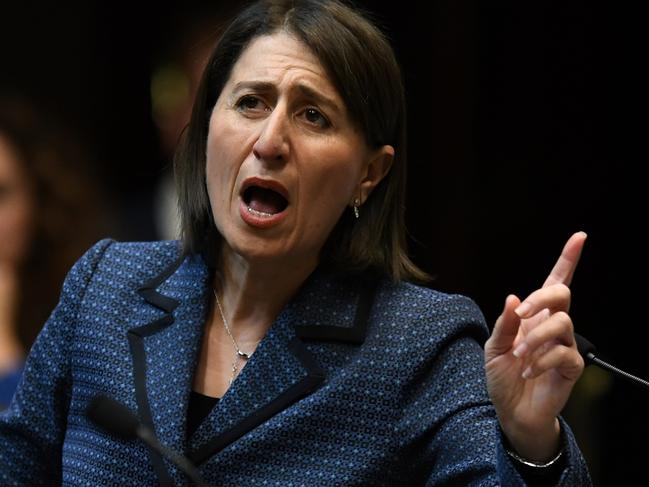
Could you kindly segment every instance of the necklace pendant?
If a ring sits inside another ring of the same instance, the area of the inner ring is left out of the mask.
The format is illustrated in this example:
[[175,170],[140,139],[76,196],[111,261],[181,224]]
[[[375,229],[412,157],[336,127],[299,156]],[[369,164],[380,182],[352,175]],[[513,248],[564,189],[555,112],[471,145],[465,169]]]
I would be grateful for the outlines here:
[[238,357],[243,358],[241,359],[248,360],[250,357],[250,355],[246,353],[239,350],[237,350],[237,353]]
[[229,386],[231,386],[235,379],[237,375],[238,369],[237,365],[236,360],[235,360],[232,365],[232,372],[231,377],[229,381]]

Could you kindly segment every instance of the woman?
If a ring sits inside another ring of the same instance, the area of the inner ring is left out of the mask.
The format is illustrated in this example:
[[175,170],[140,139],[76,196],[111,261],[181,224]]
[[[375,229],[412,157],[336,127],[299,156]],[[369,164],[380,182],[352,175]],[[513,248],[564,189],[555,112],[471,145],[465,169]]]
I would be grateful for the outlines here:
[[510,296],[483,353],[480,344],[488,337],[483,318],[474,303],[462,296],[449,296],[405,282],[425,277],[405,256],[402,207],[405,165],[404,100],[398,66],[384,37],[364,18],[337,2],[272,0],[257,2],[235,19],[213,52],[204,75],[186,138],[175,162],[184,232],[182,250],[175,242],[139,243],[99,242],[76,264],[66,281],[61,301],[32,351],[21,387],[0,425],[1,476],[16,484],[46,482],[135,485],[186,483],[179,470],[137,442],[122,442],[90,425],[83,412],[97,393],[107,394],[133,409],[164,445],[187,454],[211,485],[352,485],[523,484],[523,479],[571,486],[591,483],[571,431],[558,415],[582,369],[568,313],[569,283],[585,239],[581,232],[570,239],[545,285],[522,302]]
[[99,192],[89,184],[89,178],[82,177],[82,169],[87,161],[81,157],[79,146],[68,133],[34,110],[31,103],[17,96],[0,98],[0,411],[9,404],[21,372],[25,356],[56,302],[61,284],[68,269],[90,244],[104,232]]

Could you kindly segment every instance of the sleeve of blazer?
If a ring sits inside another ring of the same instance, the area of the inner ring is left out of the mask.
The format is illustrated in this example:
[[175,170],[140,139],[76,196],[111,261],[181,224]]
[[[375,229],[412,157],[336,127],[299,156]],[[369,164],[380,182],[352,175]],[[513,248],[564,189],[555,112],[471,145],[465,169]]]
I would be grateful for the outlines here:
[[85,292],[95,270],[105,251],[114,241],[107,239],[96,243],[71,269],[64,282],[60,300],[37,338],[27,359],[22,379],[11,404],[0,416],[0,485],[12,486],[60,485],[61,481],[61,455],[66,426],[66,421],[70,395],[70,350],[73,343],[78,311],[84,300]]
[[[429,332],[445,337],[436,344],[436,349],[425,351],[429,358],[417,376],[417,389],[403,410],[402,418],[397,426],[398,437],[414,446],[409,457],[413,479],[420,478],[419,485],[490,485],[527,486],[505,451],[495,411],[487,393],[482,344],[488,335],[482,314],[476,304],[468,298],[456,295],[447,297],[428,320],[437,327]],[[557,485],[564,486],[591,485],[586,466],[567,424],[561,420],[566,466]]]

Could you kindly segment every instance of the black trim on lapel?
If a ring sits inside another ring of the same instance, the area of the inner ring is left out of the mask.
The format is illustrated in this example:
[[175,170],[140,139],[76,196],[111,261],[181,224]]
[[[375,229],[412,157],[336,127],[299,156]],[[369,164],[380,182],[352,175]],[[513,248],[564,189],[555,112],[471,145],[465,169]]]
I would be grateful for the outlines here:
[[330,325],[311,326],[307,325],[295,326],[296,335],[302,339],[311,340],[320,340],[344,342],[359,345],[363,344],[366,336],[369,322],[369,317],[373,304],[379,281],[375,276],[369,276],[362,280],[362,289],[359,296],[354,321],[352,327],[345,327]]
[[[155,431],[146,388],[146,357],[143,338],[154,334],[166,328],[174,322],[172,312],[179,304],[177,300],[170,298],[159,293],[156,288],[176,271],[184,260],[184,256],[176,261],[163,272],[143,285],[138,292],[146,301],[164,311],[165,315],[148,324],[129,330],[127,336],[133,360],[135,392],[139,418],[144,425]],[[161,486],[174,486],[173,481],[160,454],[148,448],[149,458]]]
[[[170,316],[166,316],[150,325],[128,331],[128,340],[133,360],[135,389],[138,412],[141,422],[150,429],[154,430],[150,407],[146,391],[146,363],[144,345],[142,340],[142,336],[138,332],[144,332],[144,328],[150,327],[163,328],[174,322]],[[173,482],[167,470],[162,457],[159,453],[147,447],[149,459],[159,480],[161,486],[173,486]]]
[[190,453],[186,456],[195,464],[200,465],[232,443],[289,406],[293,403],[317,389],[324,382],[325,374],[298,337],[294,337],[289,344],[289,348],[307,371],[306,376],[272,401],[245,418],[234,426]]
[[[178,259],[164,271],[147,282],[143,286],[138,289],[138,294],[151,304],[168,313],[171,313],[179,304],[177,300],[168,297],[161,294],[156,289],[173,274],[180,266],[185,259],[185,255],[183,255]],[[139,330],[146,327],[141,327],[136,330]]]
[[[283,344],[297,361],[295,371],[300,373],[301,378],[284,389],[268,403],[242,416],[240,420],[205,443],[190,451],[187,456],[195,465],[200,465],[246,434],[304,397],[312,393],[324,384],[326,375],[324,371],[306,346],[303,340],[324,340],[344,342],[359,345],[364,342],[369,325],[369,320],[379,281],[374,275],[366,275],[354,283],[354,288],[359,289],[354,317],[351,326],[316,325],[294,326],[295,336]],[[164,315],[145,325],[129,330],[128,339],[133,359],[136,399],[139,416],[143,424],[153,428],[154,423],[146,385],[147,367],[145,338],[158,333],[174,323],[173,311],[179,306],[179,302],[158,292],[157,288],[174,274],[183,261],[184,256],[163,272],[142,286],[137,292],[147,301],[166,313]],[[172,478],[161,455],[149,451],[150,461],[161,485],[172,485]]]
[[195,465],[201,465],[226,447],[286,408],[295,402],[313,392],[323,385],[326,377],[325,373],[306,346],[302,339],[310,340],[317,339],[346,342],[358,345],[364,342],[369,324],[369,319],[379,281],[374,275],[363,277],[352,327],[346,327],[325,325],[311,326],[294,326],[296,336],[288,343],[288,348],[308,373],[305,377],[286,390],[269,403],[253,412],[231,427],[198,448],[190,452],[187,456]]

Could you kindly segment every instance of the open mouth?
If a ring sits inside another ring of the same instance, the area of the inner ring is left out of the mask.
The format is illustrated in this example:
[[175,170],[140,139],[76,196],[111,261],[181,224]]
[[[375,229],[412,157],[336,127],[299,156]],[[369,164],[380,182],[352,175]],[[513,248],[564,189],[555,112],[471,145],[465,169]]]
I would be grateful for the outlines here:
[[247,206],[249,211],[253,212],[261,216],[271,216],[280,213],[285,210],[288,205],[287,200],[281,195],[274,190],[255,186],[251,186],[244,191],[243,198]]
[[271,217],[283,212],[288,207],[287,191],[280,184],[273,181],[266,181],[254,178],[245,184],[241,195],[248,212],[259,217]]

